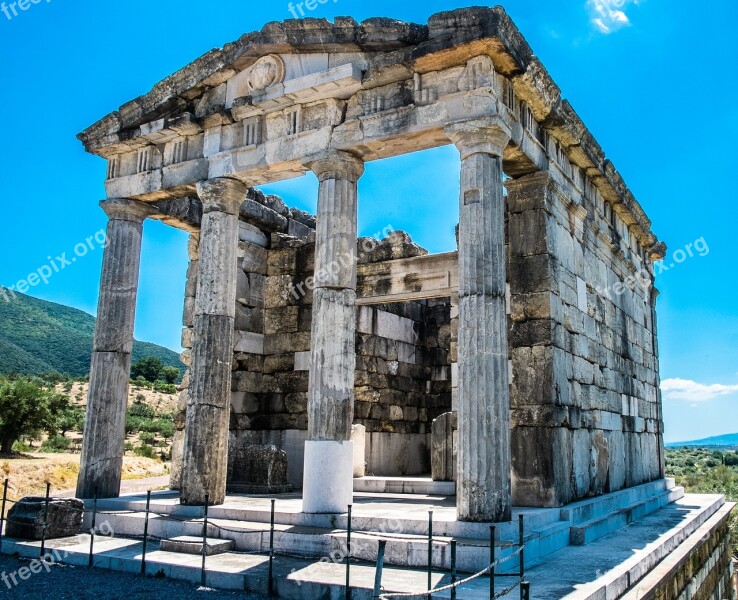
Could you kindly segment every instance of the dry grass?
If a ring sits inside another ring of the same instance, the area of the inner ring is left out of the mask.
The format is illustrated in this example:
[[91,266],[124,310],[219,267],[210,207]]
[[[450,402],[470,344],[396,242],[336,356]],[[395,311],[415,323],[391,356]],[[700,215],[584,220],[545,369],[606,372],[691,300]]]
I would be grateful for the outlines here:
[[[130,406],[142,395],[144,398],[143,402],[151,407],[159,414],[170,414],[175,412],[177,408],[178,394],[168,394],[138,387],[132,382],[130,383],[128,405]],[[57,392],[67,394],[74,403],[84,407],[86,406],[89,387],[88,383],[73,382],[70,392],[66,391],[63,384],[59,384],[55,387]]]
[[[0,479],[9,478],[8,497],[14,500],[31,495],[44,495],[47,482],[51,483],[52,494],[74,489],[79,471],[79,455],[65,454],[35,454],[17,458],[8,458],[0,459]],[[168,471],[167,465],[158,461],[139,457],[124,457],[123,479],[140,479],[165,475]]]

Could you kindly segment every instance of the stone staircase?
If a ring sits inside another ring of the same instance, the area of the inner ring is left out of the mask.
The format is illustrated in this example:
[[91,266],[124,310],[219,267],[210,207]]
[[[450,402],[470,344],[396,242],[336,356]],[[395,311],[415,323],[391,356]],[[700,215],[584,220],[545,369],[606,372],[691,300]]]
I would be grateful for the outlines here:
[[[670,504],[683,497],[684,490],[675,486],[673,480],[661,480],[605,496],[584,501],[559,509],[516,509],[513,522],[496,525],[497,557],[513,554],[519,538],[519,518],[523,521],[525,533],[525,561],[527,569],[567,546],[588,544]],[[402,567],[425,567],[428,563],[428,518],[413,515],[394,518],[388,511],[370,510],[359,505],[355,507],[352,523],[352,557],[371,563],[375,561],[380,539],[387,540],[385,560],[387,565]],[[345,558],[347,515],[307,515],[295,510],[280,510],[278,502],[275,517],[274,549],[277,555],[313,558],[328,557],[339,561]],[[463,573],[479,572],[489,564],[490,524],[464,523],[442,517],[434,520],[433,565],[440,569],[450,569],[450,541],[457,541],[457,570]],[[235,550],[243,552],[268,552],[270,511],[268,501],[258,506],[240,507],[228,505],[209,508],[208,537],[231,541]],[[152,496],[149,535],[166,541],[184,536],[202,536],[202,509],[197,507],[181,507],[166,496]],[[98,510],[106,514],[97,517],[107,519],[117,536],[140,538],[143,530],[145,500],[141,496],[98,501]],[[408,489],[411,485],[400,480],[363,482],[364,489]]]
[[[665,577],[662,565],[685,548],[702,544],[713,532],[725,527],[733,505],[726,505],[722,496],[690,495],[632,523],[617,533],[582,546],[571,545],[541,560],[526,571],[526,577],[531,583],[531,598],[538,600],[596,600],[625,597],[641,582],[654,578],[660,581]],[[344,597],[345,564],[324,559],[277,556],[274,561],[274,591],[276,596],[297,600],[320,600]],[[207,587],[267,594],[268,556],[241,552],[228,552],[207,558]],[[94,565],[99,568],[140,573],[142,546],[140,539],[128,538],[117,533],[115,537],[100,537],[95,541]],[[202,578],[200,556],[163,550],[156,541],[150,540],[147,554],[146,573],[189,581],[198,586]],[[387,565],[381,582],[385,592],[417,592],[426,588],[427,570]],[[83,566],[88,563],[89,535],[83,534],[73,538],[47,541],[47,549],[60,549],[64,563]],[[375,573],[374,564],[354,562],[351,567],[352,599],[371,600]],[[485,600],[489,598],[489,578],[481,577],[463,585],[459,590],[459,597],[469,600]],[[3,539],[3,552],[31,558],[39,557],[39,542]],[[587,502],[569,508],[581,524],[596,517],[597,510]],[[438,587],[450,583],[449,573],[436,570],[432,574],[432,585]],[[511,585],[515,580],[499,577],[497,590]],[[449,591],[434,593],[436,598],[449,598]],[[633,500],[625,496],[622,501]]]

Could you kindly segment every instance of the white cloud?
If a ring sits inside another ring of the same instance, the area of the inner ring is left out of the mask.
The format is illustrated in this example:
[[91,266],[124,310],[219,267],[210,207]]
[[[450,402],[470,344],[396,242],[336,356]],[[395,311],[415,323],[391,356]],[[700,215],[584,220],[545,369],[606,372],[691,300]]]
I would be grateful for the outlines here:
[[611,33],[625,26],[630,25],[630,21],[625,11],[626,7],[630,4],[639,4],[638,0],[587,0],[587,6],[591,15],[591,21],[596,28],[602,33],[607,34]]
[[723,396],[738,393],[738,385],[727,385],[717,384],[707,385],[698,383],[691,380],[673,378],[662,381],[661,388],[665,399],[670,400],[684,400],[692,402],[705,402]]

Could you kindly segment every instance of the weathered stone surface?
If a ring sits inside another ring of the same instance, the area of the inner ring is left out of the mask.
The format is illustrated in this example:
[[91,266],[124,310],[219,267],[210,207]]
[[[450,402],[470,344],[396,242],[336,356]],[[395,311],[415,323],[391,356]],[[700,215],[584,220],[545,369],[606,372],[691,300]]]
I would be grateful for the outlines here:
[[125,415],[128,397],[128,388],[139,273],[143,220],[153,212],[151,208],[141,203],[124,200],[109,200],[101,204],[110,218],[107,230],[108,245],[105,249],[93,353],[90,371],[90,381],[85,432],[76,494],[82,498],[92,498],[96,490],[100,497],[117,497],[119,493],[125,432]]
[[246,199],[241,206],[239,215],[241,219],[257,227],[266,232],[286,232],[289,220],[277,212],[253,200]]
[[228,464],[228,490],[235,493],[270,494],[289,493],[293,489],[288,480],[288,462],[286,452],[273,445],[261,446],[254,446],[241,441],[236,443],[230,448]]
[[510,135],[495,125],[481,122],[448,129],[462,156],[459,246],[459,330],[458,455],[457,508],[460,519],[474,521],[508,521],[511,514],[510,444],[510,408],[508,378],[508,347],[506,301],[505,209],[502,193],[502,155]]
[[443,414],[432,422],[431,457],[431,472],[433,481],[456,481],[456,461],[457,457],[456,446],[456,432],[458,428],[457,415],[451,412]]
[[238,223],[236,214],[247,192],[243,183],[232,180],[211,180],[198,184],[198,192],[205,210],[200,237],[200,248],[193,351],[184,443],[181,500],[183,504],[203,505],[207,501],[213,504],[220,504],[225,500],[227,467],[227,453],[231,391],[231,368],[233,357],[237,273]]
[[340,291],[320,288],[315,291],[310,379],[310,393],[308,406],[310,427],[309,436],[312,440],[346,441],[350,439],[351,426],[353,422],[354,376],[356,357],[354,350],[354,335],[356,319],[355,294],[352,289]]
[[50,498],[47,513],[45,497],[26,497],[13,505],[7,515],[6,527],[4,535],[11,538],[31,540],[42,540],[44,533],[47,540],[77,535],[81,530],[84,511],[84,504],[81,500],[73,499]]
[[[222,396],[233,390],[230,426],[236,434],[279,435],[272,430],[300,431],[300,446],[309,433],[327,441],[314,455],[319,462],[356,422],[367,428],[367,467],[381,472],[429,469],[431,420],[458,406],[460,430],[459,515],[485,521],[505,517],[511,446],[515,502],[548,507],[663,476],[662,431],[652,265],[666,251],[650,231],[650,223],[622,179],[501,8],[477,7],[433,15],[425,27],[376,18],[359,25],[350,18],[275,23],[190,65],[81,135],[88,149],[109,159],[107,191],[146,202],[165,223],[203,234],[191,236],[184,318],[183,361],[194,366],[193,382],[203,409],[226,409]],[[463,165],[459,252],[429,257],[402,232],[356,241],[356,182],[366,162],[446,144],[449,138],[460,148]],[[103,331],[98,338],[110,372],[99,380],[121,395],[119,356],[127,353],[132,312],[126,289],[106,285],[112,316],[126,326]],[[311,167],[320,179],[319,220],[247,185],[259,185],[300,176]],[[237,333],[228,352],[211,339],[207,357],[196,344],[208,316],[227,347],[228,333],[219,318],[233,319]],[[209,416],[199,445],[223,434],[221,413]],[[104,465],[114,465],[114,452],[98,439]],[[361,309],[354,329],[351,294],[355,287]],[[500,195],[503,156],[509,196]],[[290,448],[292,468],[302,461],[302,450]],[[99,427],[119,427],[119,419],[105,417]],[[111,409],[121,410],[119,401],[102,391]],[[234,370],[232,385],[222,386],[228,367]],[[351,487],[343,480],[340,488],[344,505]],[[241,269],[231,278],[231,251]],[[408,447],[401,466],[394,455]],[[355,281],[357,254],[363,276]],[[202,366],[215,356],[222,366]]]
[[402,231],[391,231],[388,236],[381,240],[373,238],[360,238],[358,245],[358,250],[359,264],[375,263],[393,260],[427,255],[428,251],[414,243],[408,234]]

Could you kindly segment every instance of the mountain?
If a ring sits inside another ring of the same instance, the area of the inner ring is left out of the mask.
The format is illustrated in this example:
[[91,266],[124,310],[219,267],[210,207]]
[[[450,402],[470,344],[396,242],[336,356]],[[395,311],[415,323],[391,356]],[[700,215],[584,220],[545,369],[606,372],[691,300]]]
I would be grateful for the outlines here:
[[738,433],[729,434],[707,438],[688,442],[670,443],[666,446],[670,448],[695,447],[738,447]]
[[[16,372],[27,375],[38,375],[53,372],[57,372],[74,377],[88,376],[96,318],[83,311],[18,293],[15,298],[9,301],[0,294],[0,373]],[[150,343],[135,341],[133,349],[133,361],[148,357],[158,358],[166,365],[184,368],[176,352]]]

